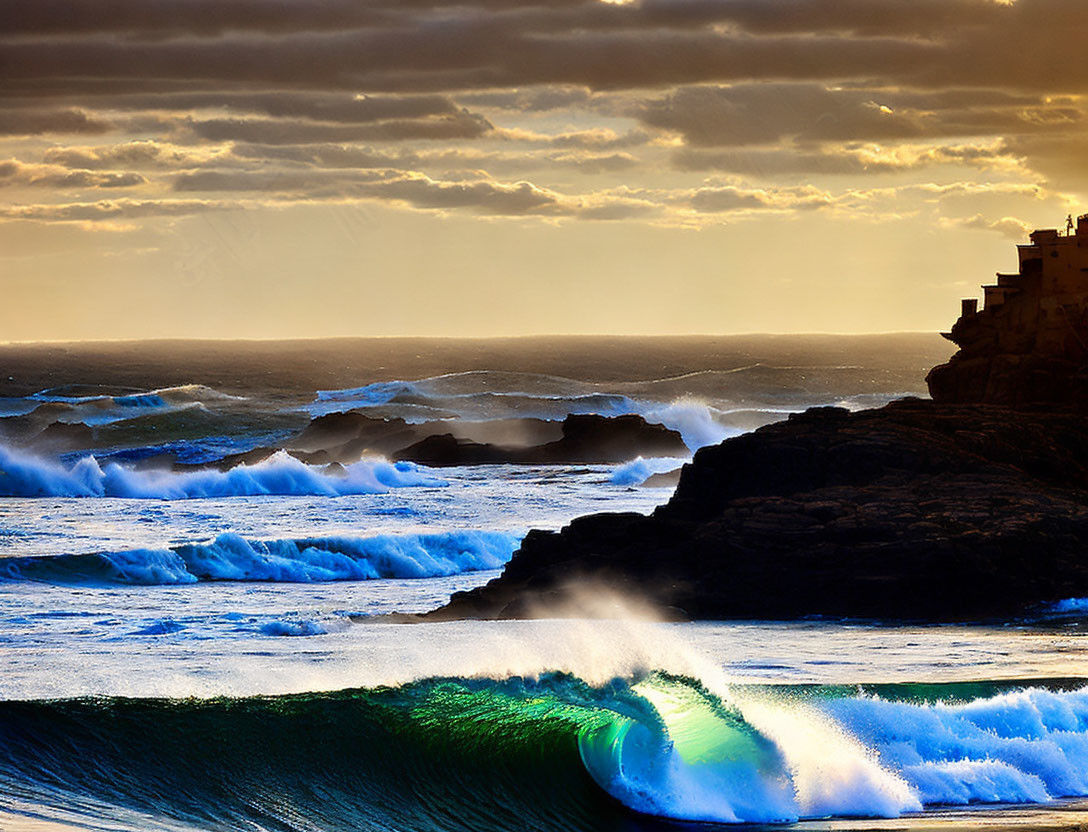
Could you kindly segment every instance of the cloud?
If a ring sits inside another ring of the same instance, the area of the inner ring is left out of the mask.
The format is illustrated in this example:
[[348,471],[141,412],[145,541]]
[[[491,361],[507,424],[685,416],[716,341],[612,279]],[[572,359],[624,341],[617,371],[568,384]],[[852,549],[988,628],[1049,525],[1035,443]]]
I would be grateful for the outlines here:
[[1004,144],[996,141],[987,141],[980,144],[955,145],[869,144],[846,143],[821,145],[818,149],[800,149],[789,145],[770,148],[745,148],[725,150],[684,147],[672,154],[673,165],[683,171],[725,171],[763,179],[793,174],[852,175],[899,173],[940,165],[958,164],[986,168],[1011,168],[1017,161]]
[[271,4],[263,0],[187,0],[178,4],[155,3],[144,0],[35,0],[30,3],[21,3],[6,9],[4,30],[10,35],[81,34],[136,32],[154,34],[160,37],[182,34],[215,35],[229,31],[254,31],[272,34],[285,34],[305,30],[337,29],[381,22],[389,19],[389,13],[346,0],[288,0]]
[[0,110],[0,135],[25,136],[55,133],[101,134],[109,131],[111,127],[109,122],[79,109],[20,109],[11,110]]
[[[991,202],[1020,197],[1001,190],[933,194],[918,179],[1004,179],[1031,186],[1088,188],[1088,166],[1079,150],[1087,138],[1088,12],[1079,0],[838,0],[641,0],[620,4],[581,0],[460,0],[452,4],[430,0],[188,0],[178,5],[129,0],[37,0],[8,13],[0,38],[4,82],[0,97],[0,152],[23,166],[7,182],[58,191],[52,202],[67,204],[76,188],[146,188],[146,193],[260,193],[266,202],[381,199],[419,210],[460,210],[488,215],[710,221],[715,216],[822,209],[843,214],[886,203],[888,191],[818,183],[828,190],[791,188],[806,177],[885,176],[899,195],[925,204],[962,200],[962,214],[1000,215]],[[736,175],[698,184],[708,171]],[[80,137],[109,132],[117,142]]]
[[1006,216],[995,220],[988,219],[981,214],[966,218],[941,218],[941,226],[948,228],[964,228],[997,232],[1008,238],[1018,241],[1025,241],[1035,226],[1018,218]]
[[369,196],[405,202],[416,208],[435,209],[469,208],[482,213],[501,215],[555,215],[563,212],[559,196],[528,182],[508,184],[489,182],[439,182],[420,175],[416,175],[363,186],[362,191]]
[[706,186],[695,191],[687,202],[698,212],[715,213],[743,210],[805,210],[825,207],[833,204],[834,198],[828,193],[811,187],[780,189],[748,189],[730,185],[724,186]]
[[0,187],[14,186],[33,187],[48,187],[60,190],[90,188],[128,188],[146,184],[147,180],[143,175],[133,172],[126,172],[79,170],[70,170],[54,165],[26,165],[14,159],[0,161]]
[[340,196],[352,194],[361,183],[365,183],[395,175],[396,171],[354,171],[350,173],[340,171],[302,170],[234,171],[207,170],[182,174],[174,178],[174,190],[182,192],[238,191],[258,191],[303,194],[310,196]]
[[1004,151],[1021,159],[1025,165],[1059,188],[1088,192],[1088,155],[1084,152],[1088,143],[1088,133],[1076,132],[1061,132],[1052,135],[1012,136],[1003,139],[1002,146]]
[[[87,97],[89,105],[116,110],[194,111],[225,110],[236,113],[257,114],[275,118],[297,118],[323,122],[359,124],[394,119],[416,119],[431,116],[458,116],[461,110],[451,98],[440,95],[417,95],[389,96],[346,93],[299,92],[287,90],[260,92],[242,92],[227,90],[201,90],[184,92],[168,91],[153,95],[134,93],[115,95],[96,95]],[[16,102],[8,101],[9,107]]]
[[643,103],[635,112],[648,125],[681,133],[688,144],[699,147],[764,145],[787,141],[797,144],[873,140],[911,140],[1045,131],[1057,125],[1065,128],[1087,122],[1083,111],[1071,106],[1055,106],[1037,98],[1030,105],[1017,98],[1014,103],[994,105],[992,96],[983,94],[981,102],[974,102],[962,91],[953,99],[936,96],[927,102],[916,94],[904,95],[897,91],[868,88],[840,89],[812,83],[758,83],[722,87],[700,86],[683,88]]
[[102,200],[104,201],[60,204],[33,204],[0,206],[0,220],[26,220],[44,222],[87,222],[138,219],[153,217],[176,217],[216,211],[239,210],[245,207],[242,203],[230,201],[175,200]]
[[302,164],[325,168],[400,168],[417,166],[421,160],[420,154],[412,151],[399,150],[391,152],[364,146],[348,144],[320,143],[273,145],[257,143],[236,143],[230,150],[230,156],[247,161],[259,160]]
[[393,141],[409,139],[442,140],[476,138],[492,129],[492,125],[483,117],[462,110],[454,115],[415,119],[394,119],[373,123],[351,124],[333,124],[281,119],[232,119],[190,120],[185,126],[201,138],[213,141],[237,141],[268,144],[287,144],[365,141]]
[[43,154],[43,162],[74,168],[96,170],[121,165],[139,168],[191,168],[213,163],[222,163],[228,152],[223,149],[207,150],[182,147],[168,143],[147,140],[124,142],[112,145],[53,147],[47,148]]
[[[577,105],[578,90],[661,88],[668,85],[790,80],[840,84],[852,79],[905,88],[941,90],[957,87],[1077,94],[1088,86],[1088,61],[1082,57],[1088,26],[1080,0],[1020,0],[1012,5],[991,0],[842,0],[644,0],[623,4],[489,0],[456,3],[394,2],[209,0],[164,4],[125,0],[39,0],[8,11],[3,31],[5,87],[14,94],[193,92],[246,84],[251,92],[279,90],[398,92],[535,89],[522,95],[525,108]],[[558,98],[546,86],[564,89]]]

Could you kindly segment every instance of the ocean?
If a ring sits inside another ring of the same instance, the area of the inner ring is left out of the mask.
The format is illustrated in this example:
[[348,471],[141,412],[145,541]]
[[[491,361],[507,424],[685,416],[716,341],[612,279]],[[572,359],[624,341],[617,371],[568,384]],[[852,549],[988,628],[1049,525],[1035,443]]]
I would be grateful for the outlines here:
[[[1088,687],[1083,598],[1009,622],[948,626],[817,619],[794,622],[663,622],[627,599],[627,614],[611,619],[406,623],[385,614],[424,612],[497,575],[529,528],[557,529],[583,513],[651,510],[671,495],[652,475],[676,470],[698,449],[814,406],[874,407],[904,395],[925,396],[924,373],[952,351],[937,335],[670,338],[376,339],[292,342],[172,342],[0,345],[0,829],[11,832],[77,830],[406,830],[687,830],[742,823],[810,829],[1078,829],[1088,824]],[[636,415],[679,432],[687,453],[606,463],[432,467],[369,453],[333,461],[276,450],[321,420],[345,412],[413,427],[430,425],[474,441],[535,442],[571,414]]]

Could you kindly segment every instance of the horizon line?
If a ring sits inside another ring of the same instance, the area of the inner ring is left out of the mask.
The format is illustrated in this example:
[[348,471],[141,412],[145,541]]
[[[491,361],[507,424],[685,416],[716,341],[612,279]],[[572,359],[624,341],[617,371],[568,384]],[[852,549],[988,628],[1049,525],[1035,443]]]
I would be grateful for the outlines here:
[[327,341],[381,340],[484,341],[581,338],[622,339],[734,338],[755,337],[840,337],[844,338],[905,335],[941,335],[937,330],[920,329],[859,332],[821,331],[786,332],[758,331],[726,333],[546,333],[479,335],[431,335],[425,334],[381,335],[342,335],[275,337],[156,336],[142,337],[70,339],[24,339],[0,340],[0,347],[25,346],[116,344],[157,342],[212,343],[293,343]]

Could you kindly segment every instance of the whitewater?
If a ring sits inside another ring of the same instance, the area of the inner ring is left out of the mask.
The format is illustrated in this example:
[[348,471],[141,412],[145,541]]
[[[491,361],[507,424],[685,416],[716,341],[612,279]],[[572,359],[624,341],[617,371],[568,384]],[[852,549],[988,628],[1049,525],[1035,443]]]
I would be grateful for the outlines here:
[[[944,345],[890,335],[884,341],[729,339],[659,343],[544,341],[527,344],[373,343],[321,346],[316,358],[288,367],[280,350],[210,348],[179,366],[162,347],[102,347],[47,373],[13,364],[0,399],[0,829],[20,832],[86,829],[340,832],[350,830],[680,830],[691,825],[782,824],[805,829],[1074,829],[1088,822],[1088,599],[1073,599],[1013,623],[928,627],[874,621],[668,622],[633,598],[589,594],[574,618],[523,621],[407,623],[402,614],[422,613],[498,575],[530,529],[558,529],[579,515],[602,511],[650,512],[672,493],[668,479],[701,448],[817,404],[861,409],[925,390],[920,378]],[[481,465],[435,469],[370,453],[342,463],[275,450],[320,418],[344,412],[411,425],[438,424],[467,436],[544,432],[569,414],[636,415],[679,433],[689,455],[578,465]]]

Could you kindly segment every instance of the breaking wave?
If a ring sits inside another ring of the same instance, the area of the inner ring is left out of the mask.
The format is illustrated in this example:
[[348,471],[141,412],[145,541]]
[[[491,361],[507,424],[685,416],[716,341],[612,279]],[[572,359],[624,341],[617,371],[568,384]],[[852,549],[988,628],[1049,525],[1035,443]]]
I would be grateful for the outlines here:
[[34,407],[44,405],[60,422],[73,423],[79,422],[91,426],[110,424],[147,414],[190,409],[207,410],[207,403],[226,404],[247,401],[244,397],[234,396],[199,383],[151,390],[108,391],[93,385],[73,385],[43,390],[22,399],[28,405],[20,411],[27,412]]
[[665,457],[646,459],[639,457],[630,462],[619,465],[611,475],[610,480],[611,484],[633,486],[642,484],[654,474],[674,472],[689,460]]
[[679,432],[691,451],[736,435],[756,425],[775,420],[790,412],[722,402],[684,392],[674,382],[689,382],[689,377],[646,382],[620,383],[611,386],[543,375],[486,371],[473,371],[417,380],[380,382],[355,388],[319,391],[307,411],[314,416],[350,410],[365,410],[377,416],[398,416],[415,423],[436,419],[459,419],[471,421],[517,418],[560,420],[569,415],[595,414],[605,416],[636,415]]
[[91,585],[119,584],[136,585],[192,584],[201,581],[260,581],[301,583],[388,578],[430,578],[503,567],[517,547],[521,536],[515,533],[465,530],[431,534],[385,535],[362,538],[331,537],[290,540],[248,540],[234,534],[223,534],[210,543],[182,545],[166,549],[141,549],[101,553],[0,559],[0,579],[39,581],[60,584]]
[[997,692],[958,702],[956,686],[935,686],[936,700],[916,697],[910,686],[891,686],[882,699],[850,688],[808,690],[737,688],[717,693],[690,679],[657,672],[594,686],[568,675],[547,674],[535,679],[429,679],[394,687],[269,697],[170,700],[109,698],[0,702],[0,787],[43,808],[95,801],[109,812],[138,812],[203,828],[271,828],[287,830],[476,830],[663,828],[651,818],[724,823],[791,821],[808,817],[892,817],[936,805],[1043,801],[1088,793],[1088,691],[1034,688]]
[[241,465],[226,471],[211,469],[181,472],[169,470],[131,468],[115,462],[100,462],[92,456],[84,457],[69,466],[0,445],[0,497],[108,497],[162,499],[166,500],[264,495],[342,496],[381,493],[393,488],[418,486],[437,487],[448,485],[445,481],[431,476],[426,469],[408,462],[391,463],[384,460],[368,459],[346,466],[310,466],[281,451],[254,465]]

